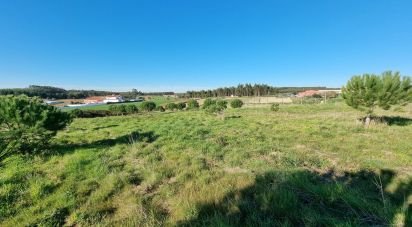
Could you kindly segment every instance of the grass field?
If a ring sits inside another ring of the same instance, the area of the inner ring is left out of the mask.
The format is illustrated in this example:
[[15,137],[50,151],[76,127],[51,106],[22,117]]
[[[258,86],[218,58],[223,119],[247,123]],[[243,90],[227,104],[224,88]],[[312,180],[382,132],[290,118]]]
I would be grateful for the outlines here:
[[282,105],[279,112],[272,112],[267,108],[228,109],[225,121],[201,111],[190,111],[155,113],[88,119],[77,119],[54,139],[50,154],[34,157],[10,156],[0,166],[0,226],[33,226],[79,225],[178,226],[294,226],[298,225],[317,226],[359,226],[412,225],[412,115],[409,109],[403,112],[381,112],[392,117],[389,125],[377,125],[366,128],[357,124],[355,119],[362,114],[340,103],[311,105]]

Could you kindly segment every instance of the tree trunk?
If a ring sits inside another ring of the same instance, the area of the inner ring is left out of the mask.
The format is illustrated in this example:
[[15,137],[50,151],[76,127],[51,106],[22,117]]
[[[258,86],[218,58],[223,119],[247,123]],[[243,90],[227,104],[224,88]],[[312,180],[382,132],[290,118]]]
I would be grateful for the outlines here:
[[365,124],[364,122],[365,126],[369,127],[371,120],[371,115],[369,114],[368,113],[365,119]]

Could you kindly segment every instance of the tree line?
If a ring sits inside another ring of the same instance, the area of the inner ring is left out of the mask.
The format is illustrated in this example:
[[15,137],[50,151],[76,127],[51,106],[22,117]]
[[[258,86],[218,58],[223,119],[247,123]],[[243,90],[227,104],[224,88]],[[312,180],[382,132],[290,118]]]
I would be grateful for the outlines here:
[[237,96],[268,96],[282,94],[295,94],[302,91],[309,90],[319,90],[332,89],[325,87],[276,87],[264,84],[245,84],[239,84],[238,86],[224,87],[214,89],[195,91],[188,91],[181,96],[188,98],[201,98],[214,97]]
[[135,89],[130,90],[132,91],[124,92],[101,91],[93,90],[67,90],[60,88],[49,86],[45,86],[31,85],[26,88],[12,88],[0,89],[0,95],[26,95],[30,97],[36,97],[34,96],[40,97],[44,99],[81,99],[86,98],[92,96],[105,96],[114,94],[121,95],[126,98],[130,99],[134,99],[138,96],[149,95],[174,95],[174,92],[158,92],[144,93]]

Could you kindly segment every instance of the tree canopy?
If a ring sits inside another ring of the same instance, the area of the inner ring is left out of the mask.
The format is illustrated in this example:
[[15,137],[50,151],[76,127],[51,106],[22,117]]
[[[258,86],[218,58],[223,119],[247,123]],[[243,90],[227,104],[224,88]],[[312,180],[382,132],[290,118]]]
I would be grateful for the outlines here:
[[389,109],[394,105],[402,105],[412,101],[412,91],[411,78],[404,76],[402,77],[399,72],[386,71],[380,75],[370,74],[366,74],[354,76],[347,82],[347,85],[342,88],[342,96],[347,104],[352,107],[366,112],[370,115],[377,106],[385,110]]
[[42,100],[38,98],[31,98],[25,95],[17,96],[12,96],[0,96],[0,158],[1,158],[10,153],[34,153],[45,147],[48,143],[51,137],[55,135],[57,131],[62,129],[71,122],[71,117],[69,113],[63,112],[55,107],[44,104]]

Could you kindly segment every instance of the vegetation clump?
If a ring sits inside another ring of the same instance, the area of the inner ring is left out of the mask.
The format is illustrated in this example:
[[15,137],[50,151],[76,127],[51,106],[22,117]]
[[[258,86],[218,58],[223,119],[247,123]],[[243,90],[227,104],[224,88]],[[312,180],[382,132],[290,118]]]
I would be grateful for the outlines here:
[[231,99],[230,106],[233,108],[241,108],[243,105],[244,104],[242,100],[238,99],[233,99],[232,101]]
[[165,112],[165,108],[162,106],[158,106],[154,109],[157,111],[161,112]]
[[191,110],[195,109],[199,109],[199,104],[197,100],[191,99],[187,102],[187,109]]
[[177,109],[180,110],[184,110],[186,107],[186,103],[185,102],[181,102],[177,104]]
[[280,105],[277,103],[275,103],[271,105],[270,110],[276,112],[278,112],[280,109]]
[[33,154],[37,153],[47,146],[51,138],[55,135],[58,130],[62,130],[64,128],[71,122],[72,118],[70,114],[59,110],[55,107],[44,104],[42,100],[38,98],[31,98],[24,95],[18,96],[0,96],[0,160],[6,156],[13,153]]
[[173,103],[168,103],[167,105],[166,103],[165,109],[172,111],[176,110],[177,108],[177,104]]
[[155,111],[156,105],[154,102],[150,101],[145,101],[147,102],[143,102],[140,107],[142,111],[149,112],[153,111],[154,109]]

